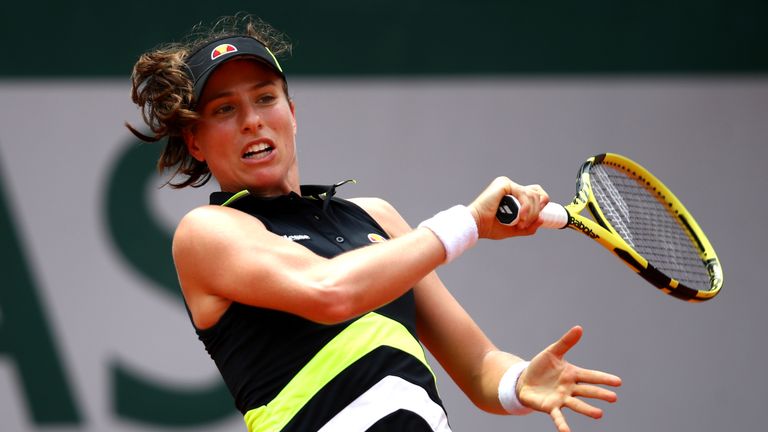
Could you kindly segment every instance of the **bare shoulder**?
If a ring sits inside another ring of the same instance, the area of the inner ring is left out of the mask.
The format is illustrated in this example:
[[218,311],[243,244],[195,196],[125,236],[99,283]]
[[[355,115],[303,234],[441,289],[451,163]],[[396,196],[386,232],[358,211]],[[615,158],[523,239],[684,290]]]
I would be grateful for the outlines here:
[[211,227],[212,223],[219,223],[228,217],[223,207],[210,205],[204,205],[196,208],[188,212],[181,220],[177,226],[174,235],[174,239],[183,239],[191,235],[201,234]]
[[174,255],[190,251],[191,248],[210,247],[217,243],[226,244],[248,233],[253,234],[266,231],[262,223],[257,219],[238,210],[219,206],[208,205],[196,208],[187,213],[178,224],[173,237],[173,247]]
[[369,197],[364,197],[360,198],[348,199],[362,208],[378,222],[391,237],[397,237],[411,231],[411,227],[394,207],[387,201],[381,198]]
[[[233,300],[244,302],[244,299],[234,297],[233,287],[244,287],[243,279],[257,280],[249,273],[241,279],[236,278],[242,273],[239,269],[252,269],[257,268],[249,258],[260,252],[252,243],[263,240],[267,231],[259,220],[238,210],[217,206],[202,206],[191,211],[184,216],[178,225],[173,238],[172,253],[180,285],[195,324],[199,328],[207,328],[215,323]],[[256,298],[253,303],[260,302]]]
[[380,216],[385,217],[390,217],[394,215],[400,216],[395,208],[387,201],[381,198],[373,197],[359,197],[350,199],[348,200],[356,204],[365,210],[374,217]]
[[205,205],[196,208],[190,211],[182,218],[177,227],[175,232],[174,237],[187,235],[191,232],[197,231],[211,220],[221,217],[220,211],[217,207],[209,205]]

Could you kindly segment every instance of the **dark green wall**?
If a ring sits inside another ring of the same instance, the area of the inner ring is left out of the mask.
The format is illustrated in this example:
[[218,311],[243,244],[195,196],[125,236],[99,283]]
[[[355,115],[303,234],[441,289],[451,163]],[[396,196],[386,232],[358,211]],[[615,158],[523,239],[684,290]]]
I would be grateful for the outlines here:
[[443,0],[333,1],[299,0],[277,2],[192,0],[184,2],[147,1],[143,0],[130,2],[32,1],[5,2],[0,8],[0,34],[3,45],[0,67],[1,77],[79,76],[127,76],[137,55],[161,42],[181,38],[194,23],[243,10],[257,14],[290,36],[295,45],[293,57],[282,62],[290,74],[346,74],[523,73],[627,73],[762,74],[768,72],[768,56],[765,49],[768,38],[768,3],[764,0],[624,0],[481,0],[471,1]]

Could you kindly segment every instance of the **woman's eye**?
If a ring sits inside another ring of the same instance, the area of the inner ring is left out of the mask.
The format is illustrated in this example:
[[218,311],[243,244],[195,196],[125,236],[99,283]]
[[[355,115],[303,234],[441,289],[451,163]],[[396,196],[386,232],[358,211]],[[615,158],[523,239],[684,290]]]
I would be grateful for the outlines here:
[[214,114],[225,114],[230,112],[234,110],[234,106],[228,104],[217,107],[214,111]]
[[276,97],[270,94],[266,94],[259,97],[257,100],[258,103],[267,104],[273,102],[276,98]]

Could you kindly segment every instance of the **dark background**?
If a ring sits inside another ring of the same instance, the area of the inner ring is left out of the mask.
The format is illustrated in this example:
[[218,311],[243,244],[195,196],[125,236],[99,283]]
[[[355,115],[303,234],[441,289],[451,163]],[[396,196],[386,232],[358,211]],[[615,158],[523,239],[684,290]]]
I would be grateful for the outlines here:
[[0,77],[126,76],[138,55],[160,43],[181,38],[197,22],[210,22],[220,16],[245,11],[256,14],[290,36],[294,44],[294,57],[283,61],[290,75],[487,74],[762,74],[768,71],[768,58],[764,49],[768,40],[768,3],[760,0],[693,0],[661,1],[559,0],[539,1],[477,0],[315,1],[265,2],[243,1],[214,2],[208,1],[167,2],[142,0],[128,2],[50,1],[4,2],[0,16],[0,38],[4,46],[0,64]]

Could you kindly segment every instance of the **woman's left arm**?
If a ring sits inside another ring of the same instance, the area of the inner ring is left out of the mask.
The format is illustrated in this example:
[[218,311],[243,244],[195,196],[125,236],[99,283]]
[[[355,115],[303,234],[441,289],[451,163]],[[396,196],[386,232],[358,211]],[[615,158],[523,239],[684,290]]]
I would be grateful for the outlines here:
[[[499,400],[499,384],[507,369],[525,360],[512,354],[499,350],[489,339],[443,284],[436,273],[432,272],[418,283],[414,288],[417,318],[417,330],[420,340],[472,402],[483,411],[499,414],[508,413]],[[580,340],[582,332],[581,327],[573,327],[560,339],[535,356],[517,381],[512,383],[517,388],[507,389],[518,397],[524,406],[550,414],[559,432],[565,432],[569,430],[561,410],[564,406],[576,412],[595,418],[602,417],[602,411],[579,398],[593,398],[611,402],[616,401],[616,393],[597,385],[619,386],[621,382],[619,377],[602,372],[583,369],[567,362],[563,356]],[[412,230],[394,208],[383,200],[375,199],[358,199],[353,201],[369,212],[392,238]]]

